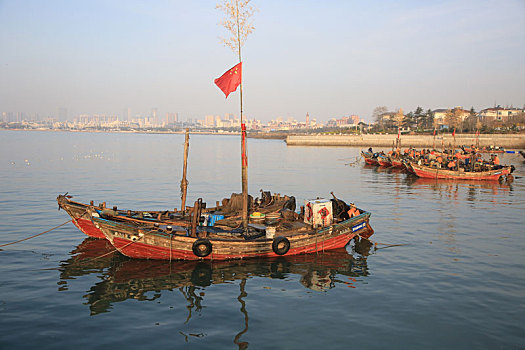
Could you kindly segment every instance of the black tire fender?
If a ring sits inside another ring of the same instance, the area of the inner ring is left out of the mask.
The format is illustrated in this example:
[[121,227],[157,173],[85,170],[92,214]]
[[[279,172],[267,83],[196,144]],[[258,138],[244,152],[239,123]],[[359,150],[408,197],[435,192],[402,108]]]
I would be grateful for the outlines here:
[[272,245],[272,249],[276,255],[283,255],[287,253],[288,252],[290,248],[290,244],[289,240],[285,237],[281,236],[277,236],[279,237],[274,238]]
[[212,243],[207,239],[200,238],[195,241],[192,246],[192,250],[195,255],[199,257],[205,257],[209,255],[212,251]]

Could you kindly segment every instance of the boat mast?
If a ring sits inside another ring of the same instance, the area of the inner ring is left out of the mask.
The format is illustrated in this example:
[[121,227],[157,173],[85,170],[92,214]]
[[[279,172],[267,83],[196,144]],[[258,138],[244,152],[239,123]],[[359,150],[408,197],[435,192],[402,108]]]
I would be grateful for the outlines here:
[[[243,90],[243,84],[241,78],[240,87],[240,111],[241,133],[241,168],[242,190],[242,221],[243,227],[246,231],[248,227],[248,169],[246,147],[246,128],[243,117],[243,100],[242,96]],[[239,10],[238,1],[235,2],[236,10],[237,43],[239,62],[240,64],[242,62],[241,49],[241,35],[240,31]]]
[[189,130],[190,129],[186,128],[185,135],[184,157],[183,164],[183,174],[180,187],[181,189],[181,201],[182,199],[181,209],[184,216],[185,214],[186,208],[185,204],[186,202],[187,190],[188,182],[186,178],[187,174],[187,164],[189,145]]

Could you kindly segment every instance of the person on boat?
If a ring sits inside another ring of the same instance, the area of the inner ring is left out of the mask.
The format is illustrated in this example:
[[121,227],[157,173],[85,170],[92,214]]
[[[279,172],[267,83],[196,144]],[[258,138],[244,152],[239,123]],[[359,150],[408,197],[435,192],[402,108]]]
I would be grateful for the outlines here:
[[495,165],[499,166],[500,164],[500,160],[497,154],[495,154],[494,157],[493,161],[494,165]]
[[456,165],[456,161],[454,159],[450,160],[450,161],[447,166],[449,169],[450,170],[455,170]]
[[373,155],[373,152],[372,147],[369,147],[368,152],[372,153]]
[[355,203],[350,203],[350,208],[347,212],[350,218],[361,215],[360,214],[360,211],[358,210],[354,204]]

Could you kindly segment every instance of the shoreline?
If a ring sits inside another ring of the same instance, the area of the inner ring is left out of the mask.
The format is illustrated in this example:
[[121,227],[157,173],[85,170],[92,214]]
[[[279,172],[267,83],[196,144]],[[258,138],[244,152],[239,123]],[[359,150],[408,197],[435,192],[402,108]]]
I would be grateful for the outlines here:
[[[259,139],[282,140],[286,142],[287,146],[307,146],[322,147],[326,146],[333,147],[393,147],[397,138],[396,134],[372,134],[350,135],[313,135],[309,134],[297,135],[292,135],[285,133],[272,133],[248,132],[246,138]],[[468,146],[476,144],[477,138],[476,134],[456,134],[455,138],[450,134],[434,135],[401,135],[401,147],[430,148],[435,147],[437,150],[443,147],[450,148],[454,144],[457,146]],[[479,134],[479,147],[488,147],[492,146],[509,149],[525,149],[525,134]],[[185,130],[177,131],[101,130],[73,130],[51,129],[5,129],[0,130],[13,131],[28,131],[88,133],[114,133],[137,134],[184,134]],[[190,134],[199,135],[238,136],[241,132],[221,132],[199,131],[190,131]]]
[[[397,135],[390,134],[384,135],[364,134],[362,135],[291,135],[286,138],[286,142],[288,146],[332,146],[355,147],[394,147]],[[401,136],[401,147],[432,148],[440,149],[443,147],[450,148],[454,146],[465,146],[476,145],[477,137],[475,134],[456,134],[455,138],[450,134],[444,135],[425,135],[405,135]],[[479,137],[479,147],[488,147],[492,146],[502,148],[525,149],[525,134],[481,134]]]

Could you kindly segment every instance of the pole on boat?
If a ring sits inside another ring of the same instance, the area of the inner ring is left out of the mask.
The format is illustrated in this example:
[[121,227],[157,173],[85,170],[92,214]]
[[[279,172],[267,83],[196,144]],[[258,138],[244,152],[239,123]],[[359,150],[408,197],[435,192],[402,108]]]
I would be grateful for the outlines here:
[[181,189],[181,201],[182,199],[181,209],[183,213],[183,215],[185,215],[186,207],[186,202],[187,190],[188,182],[186,177],[187,175],[187,164],[189,145],[189,128],[186,128],[185,135],[184,157],[183,164],[183,174],[180,187]]
[[[242,63],[241,48],[247,37],[255,28],[250,21],[250,17],[256,12],[256,9],[249,5],[250,0],[223,0],[223,4],[217,5],[217,8],[223,10],[226,15],[226,19],[221,23],[233,36],[223,41],[226,45],[230,47],[233,51],[238,53],[239,65]],[[242,75],[239,84],[240,82],[240,110],[241,132],[241,157],[242,197],[242,223],[244,230],[248,229],[248,169],[246,146],[246,126],[244,121],[242,91],[243,93]]]
[[453,143],[452,154],[456,153],[455,152],[456,139],[455,136],[456,129],[455,127],[452,134],[453,136]]

